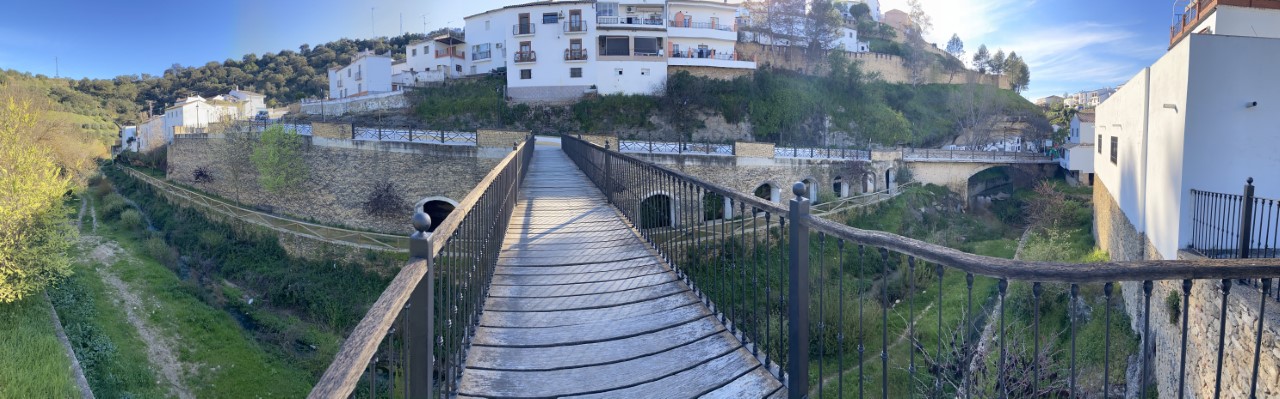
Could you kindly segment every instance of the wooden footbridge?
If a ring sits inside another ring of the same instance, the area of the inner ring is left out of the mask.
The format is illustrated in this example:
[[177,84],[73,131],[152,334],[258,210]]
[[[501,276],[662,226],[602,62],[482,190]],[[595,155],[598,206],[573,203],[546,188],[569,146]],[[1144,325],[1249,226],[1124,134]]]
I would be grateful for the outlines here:
[[[974,342],[931,342],[916,332],[915,325],[937,319],[937,332],[978,323],[968,319],[943,321],[943,281],[947,272],[967,277],[971,308],[974,273],[999,279],[999,304],[1003,305],[1009,278],[1034,284],[1038,301],[1042,282],[1070,283],[1073,306],[1079,285],[1105,283],[1106,300],[1111,301],[1112,281],[1145,283],[1148,305],[1153,280],[1185,280],[1187,304],[1191,279],[1230,279],[1280,276],[1280,260],[1159,261],[1073,265],[980,257],[886,233],[859,230],[810,216],[802,185],[787,208],[569,137],[520,143],[430,234],[431,221],[419,212],[408,245],[411,258],[351,334],[309,397],[316,398],[670,398],[861,397],[863,393],[877,397],[962,397],[1095,396],[1076,385],[1075,319],[1071,319],[1071,372],[1058,365],[1052,375],[1034,366],[1006,367],[1004,316],[1000,313],[999,369],[973,376],[962,366],[953,373],[931,372],[951,364],[926,363],[925,358],[967,365],[976,355]],[[893,303],[880,279],[936,272],[937,290],[907,286],[899,303],[864,319],[861,303]],[[905,351],[889,347],[890,337],[909,337]],[[726,219],[720,212],[727,200],[737,216]],[[927,303],[937,316],[914,313]],[[1037,338],[1031,357],[1038,358],[1041,347]],[[890,312],[907,323],[889,323]],[[1156,366],[1143,362],[1143,376]],[[862,266],[875,266],[867,276]]]

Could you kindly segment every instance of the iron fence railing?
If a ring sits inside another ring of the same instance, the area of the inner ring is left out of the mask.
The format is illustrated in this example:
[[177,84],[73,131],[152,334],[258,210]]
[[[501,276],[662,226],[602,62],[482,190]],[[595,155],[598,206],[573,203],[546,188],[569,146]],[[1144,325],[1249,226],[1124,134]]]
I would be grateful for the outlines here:
[[409,240],[410,260],[380,296],[343,344],[335,358],[310,394],[309,398],[386,397],[390,398],[451,397],[455,395],[470,342],[479,319],[509,220],[515,208],[519,189],[533,155],[533,142],[531,138],[520,144],[491,171],[443,221],[433,221],[420,212],[414,216],[413,224],[417,232]]
[[535,62],[537,58],[536,51],[519,51],[514,54],[514,62],[519,63]]
[[[1250,297],[1232,293],[1230,279],[1280,277],[1280,259],[1113,262],[1086,264],[1020,261],[974,255],[889,233],[861,230],[810,215],[803,184],[792,187],[796,197],[786,207],[574,138],[562,138],[564,151],[715,315],[787,388],[789,397],[1017,397],[1103,397],[1123,388],[1126,350],[1139,359],[1139,381],[1152,381],[1154,341],[1121,339],[1111,327],[1113,318],[1121,317],[1124,299],[1116,298],[1117,282],[1141,302],[1140,337],[1151,337],[1151,298],[1156,287],[1179,300],[1181,318],[1179,347],[1162,349],[1181,356],[1161,367],[1178,365],[1177,381],[1179,393],[1186,388],[1188,318],[1193,300],[1200,301],[1197,309],[1215,313],[1220,299],[1217,330],[1202,325],[1218,344],[1204,349],[1217,354],[1216,370],[1191,370],[1215,377],[1215,397],[1221,393],[1223,348],[1244,352],[1233,358],[1253,360],[1252,387],[1257,385],[1262,332],[1266,321],[1265,298],[1260,304],[1256,322],[1255,346],[1226,345],[1227,302]],[[1088,337],[1089,353],[1076,350],[1080,336]],[[1271,291],[1271,279],[1262,282],[1264,296]],[[1148,384],[1140,384],[1141,397],[1147,397]],[[983,310],[974,312],[975,296]]]
[[623,152],[640,153],[681,154],[725,155],[730,156],[734,155],[733,146],[729,144],[674,142],[664,142],[620,140],[618,143],[618,150]]
[[530,35],[534,34],[536,31],[536,25],[531,23],[522,23],[513,25],[512,32],[513,36]]
[[901,151],[903,159],[909,161],[927,161],[932,160],[961,162],[970,161],[975,162],[1030,163],[1050,163],[1055,162],[1051,157],[1037,152],[976,151],[969,150],[922,149],[906,148]]
[[1254,188],[1251,177],[1246,183],[1243,194],[1232,194],[1191,190],[1193,202],[1190,249],[1205,257],[1214,258],[1280,258],[1280,200],[1253,196]]
[[804,147],[775,147],[775,157],[782,158],[828,159],[840,159],[871,160],[871,155],[870,151],[844,148],[826,148]]
[[476,145],[477,140],[476,133],[472,132],[443,131],[439,130],[421,130],[409,127],[384,127],[356,126],[352,125],[352,140],[400,141],[455,145]]
[[567,21],[562,23],[564,33],[579,33],[586,32],[587,28],[586,21]]

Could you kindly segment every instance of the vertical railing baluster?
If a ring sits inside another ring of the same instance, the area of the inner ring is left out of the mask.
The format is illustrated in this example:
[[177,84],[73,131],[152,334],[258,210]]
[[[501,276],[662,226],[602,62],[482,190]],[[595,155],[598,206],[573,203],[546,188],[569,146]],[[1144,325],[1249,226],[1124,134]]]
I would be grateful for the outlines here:
[[1188,329],[1189,331],[1188,320],[1190,306],[1189,301],[1192,285],[1192,279],[1184,279],[1182,285],[1183,302],[1181,327],[1182,333],[1179,374],[1178,398],[1180,399],[1184,397],[1185,390],[1187,347]]
[[1005,307],[1005,302],[1008,283],[1007,279],[1002,278],[998,284],[999,308],[1000,306],[999,322],[1000,336],[999,340],[1000,346],[1000,355],[998,373],[997,388],[1001,398],[1008,398],[1008,388],[1006,378],[1006,368],[1005,366],[1007,354],[1006,350]]
[[882,345],[881,350],[882,370],[881,368],[882,380],[881,387],[883,399],[888,399],[888,305],[887,285],[888,283],[888,251],[884,248],[880,248],[880,252],[883,264],[882,273],[884,277],[881,280],[881,301],[880,305],[882,309]]
[[[823,382],[824,371],[823,358],[827,343],[825,339],[826,323],[824,308],[825,308],[825,293],[824,280],[823,276],[826,271],[825,267],[826,249],[826,236],[825,232],[819,232],[818,236],[819,238],[818,263],[816,279],[818,302],[818,328],[817,335],[818,341],[817,350],[818,376],[818,398],[822,397],[824,385]],[[800,306],[808,306],[808,304],[803,304]]]
[[778,305],[778,316],[779,334],[777,344],[781,377],[780,379],[783,384],[787,384],[787,373],[790,360],[788,351],[784,350],[786,341],[783,336],[787,323],[785,319],[786,317],[787,306],[786,297],[787,293],[783,282],[786,281],[788,262],[784,254],[788,253],[787,249],[789,243],[787,239],[788,233],[786,225],[787,217],[780,214],[778,218],[779,222],[778,238],[779,244],[778,280],[779,284],[777,301]]
[[1141,378],[1139,382],[1141,386],[1140,390],[1141,394],[1140,398],[1147,398],[1147,387],[1149,379],[1149,360],[1150,354],[1149,347],[1152,343],[1152,339],[1150,335],[1150,312],[1151,308],[1150,304],[1153,287],[1153,282],[1147,279],[1143,284],[1144,307],[1143,320],[1143,334],[1140,340],[1142,347],[1140,353],[1142,357]]
[[937,345],[935,353],[935,384],[933,397],[938,398],[942,397],[942,392],[941,377],[943,372],[942,363],[942,358],[943,354],[942,347],[943,342],[942,335],[942,300],[944,269],[943,264],[937,263],[935,267],[938,286],[937,291],[938,299],[936,304],[937,320]]
[[1231,280],[1227,279],[1222,279],[1222,302],[1219,329],[1219,337],[1217,349],[1217,356],[1215,384],[1213,397],[1216,399],[1220,397],[1221,391],[1224,347],[1226,332],[1225,328],[1227,316],[1227,311],[1230,291],[1233,284]]
[[1040,299],[1043,292],[1043,285],[1039,282],[1034,282],[1032,287],[1033,301],[1033,354],[1032,358],[1033,374],[1031,394],[1037,395],[1039,386],[1040,376],[1039,345],[1040,333],[1039,334],[1040,306]]
[[973,316],[973,292],[974,274],[966,272],[967,303],[966,314],[964,319],[966,330],[961,334],[962,344],[962,351],[961,374],[962,379],[964,383],[965,399],[971,398],[971,385],[972,377],[969,372],[968,361],[972,355],[971,343],[966,342],[970,333],[969,329],[976,329],[975,319]]
[[1069,387],[1069,397],[1076,397],[1076,350],[1077,326],[1078,300],[1079,288],[1078,284],[1073,283],[1070,287],[1070,313],[1069,318],[1071,326],[1070,374]]
[[845,242],[843,238],[838,238],[837,243],[839,272],[838,276],[839,282],[839,299],[838,303],[839,311],[839,324],[840,331],[837,337],[838,352],[837,391],[841,397],[844,393],[843,385],[845,350],[845,327],[844,302],[845,296],[844,283],[845,277],[844,246]]
[[859,243],[858,248],[859,255],[858,278],[858,312],[859,340],[857,349],[858,353],[858,361],[859,377],[858,379],[859,399],[863,399],[864,387],[864,356],[865,348],[864,344],[865,334],[865,324],[863,319],[865,299],[865,284],[863,271],[865,259],[865,246]]
[[1109,397],[1109,376],[1110,350],[1111,308],[1111,300],[1113,289],[1113,283],[1108,282],[1104,285],[1105,311],[1104,355],[1103,394],[1104,399]]
[[[765,211],[764,215],[765,223],[764,241],[765,247],[764,257],[766,258],[760,263],[764,271],[765,299],[763,302],[765,307],[763,318],[765,326],[765,336],[762,342],[765,344],[769,344],[773,342],[772,326],[769,322],[769,311],[771,308],[770,304],[773,300],[772,284],[768,281],[770,266],[767,258],[769,254],[770,228],[772,216],[769,212]],[[767,365],[769,352],[765,352],[765,364]],[[781,249],[780,242],[777,248]],[[779,370],[779,375],[781,374],[781,370]]]
[[[761,245],[759,241],[758,226],[758,219],[752,215],[751,220],[752,225],[751,232],[752,257],[753,261],[749,263],[751,267],[752,296],[751,300],[752,304],[752,311],[750,323],[751,328],[752,354],[758,357],[760,342],[759,327],[760,313],[758,295],[760,291],[759,286],[759,269],[761,253]],[[737,201],[739,208],[738,216],[747,217],[745,205],[741,200]],[[728,220],[732,211],[732,202],[729,205],[729,211],[722,216],[722,220]],[[727,198],[722,196],[722,201]],[[747,335],[744,331],[743,336]]]
[[909,361],[907,386],[906,395],[912,395],[913,391],[915,375],[915,366],[914,359],[916,344],[914,329],[915,320],[914,315],[914,293],[915,279],[914,275],[915,265],[915,256],[908,256],[907,291],[907,300],[909,311],[907,322],[908,331]]
[[1265,318],[1266,313],[1265,308],[1266,302],[1268,301],[1271,288],[1271,279],[1264,279],[1262,282],[1262,297],[1260,304],[1258,319],[1258,324],[1255,336],[1254,356],[1249,398],[1256,398],[1257,386],[1259,370],[1262,336],[1264,332]]

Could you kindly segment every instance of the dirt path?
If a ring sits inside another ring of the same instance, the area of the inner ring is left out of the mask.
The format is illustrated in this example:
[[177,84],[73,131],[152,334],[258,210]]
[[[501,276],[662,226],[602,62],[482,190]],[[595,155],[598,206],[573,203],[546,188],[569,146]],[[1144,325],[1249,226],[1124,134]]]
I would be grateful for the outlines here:
[[97,215],[96,210],[96,206],[90,204],[90,213],[92,220],[92,233],[96,234],[99,224]]
[[[856,369],[850,368],[841,373],[836,374],[823,378],[819,384],[815,384],[809,393],[808,397],[815,398],[819,398],[818,386],[824,387],[831,386],[836,380],[853,373]],[[900,334],[888,347],[894,347],[903,343],[908,337],[909,330],[903,330]],[[911,323],[913,325],[917,324],[921,319],[932,307],[934,303],[930,303],[923,309],[919,313]],[[861,363],[857,365],[857,369],[863,368],[870,362],[879,360],[878,356],[870,359],[866,359]]]
[[158,331],[149,325],[142,314],[145,310],[146,306],[135,291],[108,268],[123,251],[115,242],[94,237],[86,237],[86,242],[97,245],[89,255],[100,265],[96,269],[97,273],[112,290],[115,297],[121,300],[129,322],[137,331],[141,339],[147,346],[147,358],[169,388],[169,394],[182,399],[194,399],[195,397],[183,381],[181,375],[186,368],[177,358],[174,343]]
[[77,215],[76,223],[75,224],[77,231],[80,231],[83,223],[83,219],[88,205],[88,200],[84,198],[80,198],[81,204],[79,211]]

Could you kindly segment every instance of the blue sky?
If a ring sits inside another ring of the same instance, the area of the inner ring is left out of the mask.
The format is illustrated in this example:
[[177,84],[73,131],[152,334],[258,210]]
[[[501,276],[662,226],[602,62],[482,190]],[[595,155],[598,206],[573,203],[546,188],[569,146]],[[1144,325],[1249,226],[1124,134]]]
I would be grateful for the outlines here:
[[[148,73],[157,75],[173,64],[196,65],[233,58],[239,59],[246,53],[272,52],[346,37],[355,38],[424,31],[424,19],[430,29],[442,26],[462,27],[463,16],[523,1],[503,0],[365,0],[254,1],[236,0],[210,3],[167,0],[98,1],[40,0],[12,2],[0,18],[0,67],[54,76],[57,56],[61,76],[107,78],[119,75]],[[933,16],[934,30],[930,36],[942,46],[952,33],[958,33],[971,53],[982,42],[992,49],[1015,50],[1027,60],[1032,72],[1031,86],[1024,95],[1030,98],[1113,85],[1126,81],[1166,51],[1171,2],[1139,0],[922,0],[926,12]],[[905,8],[906,0],[882,0],[882,10]]]

